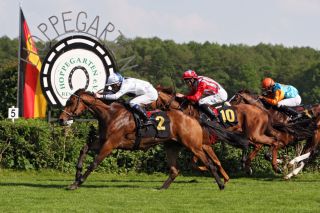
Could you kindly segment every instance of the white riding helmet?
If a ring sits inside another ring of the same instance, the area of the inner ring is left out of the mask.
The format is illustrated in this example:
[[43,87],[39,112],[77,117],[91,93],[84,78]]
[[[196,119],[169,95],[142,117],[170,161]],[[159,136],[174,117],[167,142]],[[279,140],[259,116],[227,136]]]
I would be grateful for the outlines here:
[[123,77],[118,73],[111,73],[108,78],[106,85],[107,86],[114,85],[112,84],[122,83],[123,79]]

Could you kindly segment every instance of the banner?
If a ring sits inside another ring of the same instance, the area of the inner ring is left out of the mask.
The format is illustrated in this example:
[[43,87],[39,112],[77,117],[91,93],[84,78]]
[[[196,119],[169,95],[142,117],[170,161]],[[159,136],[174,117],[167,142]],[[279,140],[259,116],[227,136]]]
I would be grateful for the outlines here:
[[47,103],[41,89],[40,78],[40,73],[42,64],[36,48],[35,44],[33,40],[23,13],[20,7],[20,29],[19,70],[19,74],[18,97],[19,101],[20,115],[25,118],[44,118],[46,115],[46,111]]

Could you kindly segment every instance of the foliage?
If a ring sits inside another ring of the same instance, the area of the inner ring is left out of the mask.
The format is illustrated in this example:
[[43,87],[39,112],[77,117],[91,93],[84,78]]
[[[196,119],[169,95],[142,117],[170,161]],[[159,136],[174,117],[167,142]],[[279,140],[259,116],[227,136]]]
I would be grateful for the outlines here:
[[[29,170],[54,169],[65,171],[73,171],[77,161],[80,150],[87,141],[90,127],[96,127],[97,122],[76,122],[70,127],[61,127],[54,123],[48,123],[43,120],[33,120],[17,119],[14,124],[8,120],[0,121],[0,166],[3,168]],[[114,150],[113,153],[102,162],[97,171],[113,173],[144,172],[146,173],[163,172],[167,171],[166,157],[162,146],[160,145],[146,151],[134,151]],[[225,169],[231,174],[241,174],[240,167],[241,151],[219,142],[214,148]],[[263,152],[253,161],[253,168],[256,174],[272,174],[271,163],[264,160]],[[193,172],[190,163],[192,155],[187,150],[183,150],[180,154],[178,163],[183,173],[187,174]],[[94,153],[90,153],[85,163],[84,168],[86,168],[93,159]],[[309,165],[309,169],[315,170],[319,170],[318,163],[316,160],[314,164]],[[294,149],[286,150],[288,154],[294,155]]]
[[9,108],[12,106],[16,106],[17,94],[17,61],[8,61],[5,66],[3,64],[3,66],[0,70],[0,85],[1,89],[0,90],[0,119],[3,119],[8,117],[7,113]]

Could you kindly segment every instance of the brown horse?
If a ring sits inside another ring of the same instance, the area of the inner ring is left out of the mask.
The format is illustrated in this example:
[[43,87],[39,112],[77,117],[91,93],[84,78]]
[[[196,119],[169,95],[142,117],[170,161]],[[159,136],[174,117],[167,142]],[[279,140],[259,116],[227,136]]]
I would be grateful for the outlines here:
[[[253,106],[248,104],[240,104],[233,107],[235,112],[238,120],[238,123],[234,126],[224,130],[229,132],[238,133],[237,135],[238,137],[240,132],[244,137],[248,139],[251,145],[255,148],[253,152],[250,153],[245,161],[245,168],[247,172],[252,173],[251,162],[263,145],[267,145],[274,149],[279,146],[278,141],[271,135],[277,135],[276,131],[271,126],[269,115],[266,111],[258,107]],[[181,104],[176,100],[175,95],[170,88],[164,88],[158,87],[158,92],[159,96],[157,101],[153,103],[153,107],[165,108],[170,109],[181,109],[184,113],[196,118],[199,119],[199,111],[194,105],[190,103],[184,104],[186,106],[181,108]],[[281,172],[277,164],[277,159],[272,159],[272,164],[274,171]],[[216,125],[212,128],[218,128],[220,131],[219,126]],[[233,139],[236,137],[228,137]],[[230,143],[234,145],[234,142]]]
[[[69,189],[76,189],[84,182],[92,171],[102,162],[104,158],[111,154],[113,149],[121,149],[132,150],[135,148],[136,132],[136,126],[133,114],[122,104],[115,102],[109,105],[98,99],[92,94],[81,89],[71,95],[59,117],[60,124],[66,124],[71,117],[78,116],[87,110],[93,114],[98,119],[99,127],[99,140],[93,145],[86,144],[81,151],[78,161],[76,175],[74,183],[69,186]],[[177,157],[182,145],[198,157],[214,177],[220,189],[224,189],[224,184],[217,173],[217,169],[210,158],[206,154],[203,148],[203,131],[197,120],[184,114],[177,110],[167,111],[170,122],[170,137],[162,139],[152,137],[141,139],[139,149],[144,150],[163,142],[166,152],[170,171],[169,176],[160,189],[167,189],[179,173],[177,166]],[[97,155],[84,174],[81,173],[82,169],[82,163],[87,153],[90,148],[97,150]],[[192,133],[188,127],[192,127]]]
[[[293,167],[292,171],[284,178],[289,179],[293,176],[298,174],[303,168],[305,164],[302,160],[310,159],[314,157],[318,147],[320,143],[320,104],[314,105],[308,109],[304,110],[304,111],[310,118],[305,117],[304,120],[298,121],[294,123],[287,122],[290,120],[289,116],[269,106],[266,108],[265,104],[261,101],[261,97],[257,95],[251,93],[247,90],[241,90],[234,95],[230,101],[232,105],[233,104],[247,103],[248,104],[254,105],[263,109],[268,110],[272,118],[272,122],[277,129],[283,132],[277,137],[282,143],[282,147],[297,141],[305,140],[307,141],[300,155],[289,162],[289,167]],[[295,164],[300,162],[300,166],[296,169],[292,166]],[[277,152],[273,152],[273,154],[277,154]]]

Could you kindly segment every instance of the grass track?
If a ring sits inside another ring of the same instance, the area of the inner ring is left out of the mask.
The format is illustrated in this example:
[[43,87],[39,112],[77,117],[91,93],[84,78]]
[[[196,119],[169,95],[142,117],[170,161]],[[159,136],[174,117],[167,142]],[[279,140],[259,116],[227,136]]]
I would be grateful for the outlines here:
[[64,190],[73,180],[73,174],[68,174],[49,171],[33,172],[20,172],[5,170],[0,170],[0,212],[234,212],[320,212],[320,174],[304,174],[290,181],[285,181],[279,178],[233,178],[226,186],[225,191],[219,191],[217,186],[210,177],[193,177],[179,176],[167,191],[160,191],[156,189],[166,179],[166,175],[162,174],[149,175],[143,174],[134,174],[122,175],[93,173],[82,187],[74,191]]

